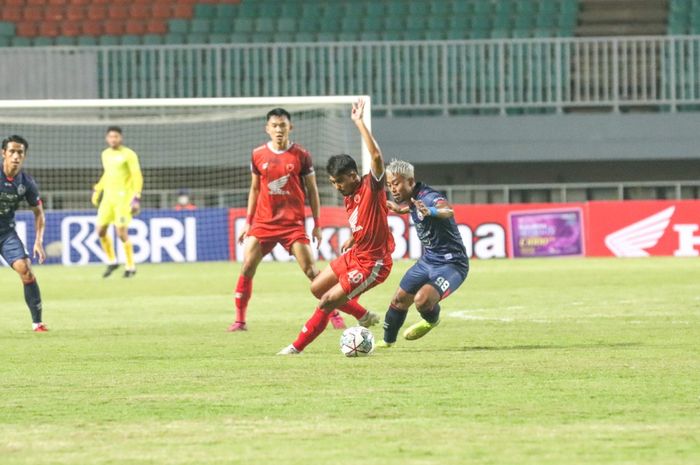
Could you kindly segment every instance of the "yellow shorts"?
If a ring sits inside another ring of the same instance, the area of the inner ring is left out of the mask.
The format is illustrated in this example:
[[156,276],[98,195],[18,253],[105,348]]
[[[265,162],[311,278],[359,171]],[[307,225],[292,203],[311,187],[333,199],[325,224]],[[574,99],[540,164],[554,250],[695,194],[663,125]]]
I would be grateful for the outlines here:
[[126,202],[120,198],[116,201],[106,198],[100,202],[97,214],[97,222],[98,226],[113,224],[117,227],[126,227],[130,224],[132,217],[130,201]]

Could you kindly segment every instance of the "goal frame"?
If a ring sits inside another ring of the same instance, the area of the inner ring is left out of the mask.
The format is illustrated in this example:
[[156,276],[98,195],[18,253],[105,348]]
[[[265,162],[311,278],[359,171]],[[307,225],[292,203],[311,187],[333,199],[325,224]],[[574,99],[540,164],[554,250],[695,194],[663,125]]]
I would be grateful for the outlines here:
[[[371,97],[367,95],[338,95],[336,96],[305,96],[283,97],[234,97],[212,98],[164,98],[142,99],[82,99],[6,100],[0,100],[0,108],[13,109],[68,108],[96,108],[105,107],[120,108],[153,106],[160,107],[196,107],[208,106],[212,107],[223,106],[247,106],[258,105],[281,106],[297,104],[352,104],[362,97],[365,101],[365,111],[363,115],[363,120],[368,129],[372,130],[371,107]],[[370,169],[371,157],[367,145],[361,141],[361,166],[362,174],[368,173]]]

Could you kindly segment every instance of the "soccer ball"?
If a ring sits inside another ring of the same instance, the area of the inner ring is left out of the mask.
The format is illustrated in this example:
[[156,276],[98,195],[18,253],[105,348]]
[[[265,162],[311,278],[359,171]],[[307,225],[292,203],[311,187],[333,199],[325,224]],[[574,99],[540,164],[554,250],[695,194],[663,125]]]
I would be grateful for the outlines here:
[[357,326],[346,329],[341,336],[340,341],[340,348],[342,353],[347,357],[361,357],[370,355],[374,349],[374,337],[370,330],[366,328]]

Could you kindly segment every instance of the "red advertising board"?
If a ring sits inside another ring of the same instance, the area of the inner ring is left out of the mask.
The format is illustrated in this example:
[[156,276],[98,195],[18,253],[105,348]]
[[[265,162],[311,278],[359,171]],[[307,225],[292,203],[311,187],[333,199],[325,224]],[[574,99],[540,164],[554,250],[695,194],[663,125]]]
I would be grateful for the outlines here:
[[[455,218],[469,255],[479,259],[566,256],[610,256],[629,257],[652,256],[698,256],[700,249],[700,201],[619,201],[577,203],[537,204],[454,205]],[[343,207],[323,207],[321,213],[323,240],[315,253],[319,259],[331,259],[338,255],[339,246],[351,235]],[[394,258],[418,258],[422,252],[420,243],[407,215],[403,216],[390,215],[389,222],[396,244]],[[229,217],[230,256],[232,260],[242,260],[242,246],[235,241],[245,220],[245,209],[231,209]],[[280,246],[267,259],[288,260],[289,256]],[[307,217],[307,230],[312,229],[311,219]]]
[[587,204],[589,223],[587,231],[588,255],[593,256],[641,257],[648,256],[698,256],[700,248],[700,201],[636,201],[614,202],[591,202]]

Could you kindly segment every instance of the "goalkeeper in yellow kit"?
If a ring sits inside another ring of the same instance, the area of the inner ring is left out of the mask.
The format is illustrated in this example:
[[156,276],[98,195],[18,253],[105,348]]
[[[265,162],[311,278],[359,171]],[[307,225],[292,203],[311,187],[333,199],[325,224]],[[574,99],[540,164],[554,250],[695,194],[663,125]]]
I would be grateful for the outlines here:
[[129,148],[122,145],[123,137],[121,127],[112,126],[107,129],[106,140],[108,147],[102,152],[101,157],[104,173],[94,188],[92,198],[92,204],[98,208],[97,217],[98,233],[101,245],[108,259],[108,266],[102,277],[106,277],[111,275],[119,266],[117,262],[113,243],[107,231],[110,224],[114,224],[119,238],[123,243],[126,260],[124,278],[134,277],[136,271],[133,252],[133,245],[129,239],[128,232],[128,227],[133,215],[139,214],[140,206],[140,200],[143,184],[143,179],[137,154]]

